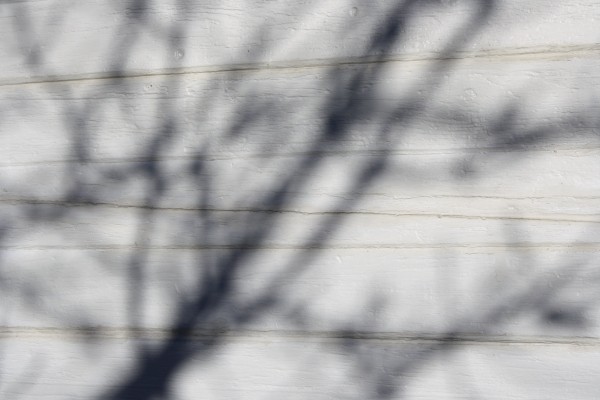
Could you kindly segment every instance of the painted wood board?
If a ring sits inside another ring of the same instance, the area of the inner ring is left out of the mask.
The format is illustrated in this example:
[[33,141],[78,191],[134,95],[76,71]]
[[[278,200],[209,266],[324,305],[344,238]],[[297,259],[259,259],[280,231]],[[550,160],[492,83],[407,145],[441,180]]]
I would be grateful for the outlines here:
[[2,339],[3,364],[1,368],[3,396],[13,398],[38,398],[49,400],[70,398],[89,399],[110,399],[164,397],[179,399],[195,399],[199,396],[221,399],[243,396],[250,399],[281,398],[303,399],[309,397],[318,399],[411,398],[419,399],[436,398],[462,399],[474,396],[496,399],[552,398],[557,399],[595,399],[598,393],[598,349],[597,345],[516,343],[509,344],[445,342],[367,341],[349,339],[231,338],[223,340],[164,342],[157,340],[130,340],[87,337],[17,336]]
[[544,59],[511,62],[492,60],[393,63],[306,68],[272,71],[256,71],[184,75],[17,86],[0,88],[0,137],[2,165],[50,161],[89,161],[140,158],[147,159],[204,157],[235,158],[248,154],[264,158],[274,154],[311,154],[355,152],[435,152],[460,151],[464,157],[475,156],[483,149],[511,151],[516,158],[528,149],[598,148],[598,95],[600,83],[597,57],[574,57],[568,60]]
[[544,1],[445,1],[440,2],[396,1],[368,3],[346,0],[323,2],[314,0],[290,3],[257,0],[243,3],[233,0],[217,2],[206,0],[191,2],[166,1],[156,2],[107,2],[98,0],[76,3],[65,0],[11,1],[0,4],[0,38],[0,56],[3,61],[2,83],[9,83],[100,76],[240,68],[255,66],[313,64],[327,62],[351,62],[357,58],[367,57],[375,60],[394,58],[460,57],[474,53],[489,52],[494,54],[596,51],[599,37],[596,21],[600,15],[597,4],[590,0],[576,2]]
[[[34,205],[0,205],[0,214],[4,217],[2,248],[35,248],[56,247],[65,248],[142,247],[203,248],[208,247],[257,248],[352,248],[389,247],[393,248],[436,247],[445,246],[456,247],[503,246],[507,244],[524,246],[585,245],[597,245],[600,225],[596,220],[525,219],[470,217],[458,215],[404,215],[380,213],[315,213],[239,211],[215,211],[166,209],[154,210],[113,207],[73,207],[52,204]],[[520,235],[512,236],[513,231],[519,231]]]
[[[600,172],[599,149],[532,151],[519,154],[484,151],[467,155],[458,152],[410,154],[353,153],[344,155],[329,154],[313,158],[303,155],[270,156],[265,158],[241,156],[229,159],[201,159],[146,161],[93,162],[80,165],[55,163],[0,167],[1,203],[11,204],[16,211],[20,203],[31,209],[65,205],[80,205],[74,211],[91,213],[97,208],[118,207],[195,210],[286,211],[302,213],[347,212],[524,219],[533,218],[596,222],[599,210],[600,182],[597,177]],[[364,176],[371,166],[381,164],[381,170],[368,179]],[[308,169],[302,166],[312,162]]]
[[[99,335],[116,330],[140,329],[166,333],[175,326],[199,332],[254,332],[259,336],[266,332],[295,332],[299,335],[346,332],[426,336],[461,334],[538,338],[543,341],[555,337],[600,337],[599,276],[597,267],[600,248],[556,247],[542,248],[414,249],[238,250],[92,250],[60,249],[3,251],[0,279],[2,287],[1,322],[4,327],[75,329],[97,330]],[[210,300],[210,307],[202,306]]]

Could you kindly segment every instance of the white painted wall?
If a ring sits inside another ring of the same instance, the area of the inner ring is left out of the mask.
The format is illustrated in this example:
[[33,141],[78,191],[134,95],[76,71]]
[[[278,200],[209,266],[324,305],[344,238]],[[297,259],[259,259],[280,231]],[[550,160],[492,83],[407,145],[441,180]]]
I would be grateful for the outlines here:
[[10,399],[430,399],[596,399],[600,393],[600,274],[597,263],[600,253],[599,38],[600,6],[593,1],[350,1],[108,1],[25,0],[0,2],[0,397]]

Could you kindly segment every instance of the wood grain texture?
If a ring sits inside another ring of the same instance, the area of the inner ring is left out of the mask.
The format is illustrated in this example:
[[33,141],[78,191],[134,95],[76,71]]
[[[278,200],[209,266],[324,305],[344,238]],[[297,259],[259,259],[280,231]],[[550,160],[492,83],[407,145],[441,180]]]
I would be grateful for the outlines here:
[[3,2],[0,10],[4,23],[0,24],[0,56],[3,60],[2,83],[9,83],[95,76],[107,76],[174,71],[225,69],[272,65],[296,65],[303,62],[322,63],[324,59],[350,62],[362,57],[375,59],[400,58],[446,57],[479,52],[518,53],[557,51],[596,51],[598,39],[597,22],[600,13],[594,1],[563,2],[557,1],[535,1],[524,4],[519,1],[443,1],[439,2],[391,1],[368,4],[350,0],[338,0],[325,3],[314,0],[291,3],[253,0],[242,4],[234,0],[217,3],[209,0],[193,2],[107,2],[98,0],[75,4],[67,0]]
[[[185,367],[171,374],[166,367],[163,375],[156,375],[154,380],[132,390],[119,390],[119,384],[131,382],[131,375],[145,368],[135,360],[136,345],[160,353],[162,344],[151,339],[127,342],[111,339],[86,337],[74,338],[32,336],[27,337],[10,337],[2,339],[4,363],[0,372],[8,382],[0,387],[3,396],[13,398],[63,399],[68,398],[135,398],[167,390],[170,397],[183,400],[204,397],[227,399],[243,394],[245,398],[258,399],[283,397],[295,399],[329,399],[400,398],[423,399],[441,397],[455,400],[477,395],[492,399],[550,398],[557,399],[595,399],[599,389],[597,380],[599,351],[596,345],[581,346],[565,344],[536,345],[526,344],[494,344],[489,346],[471,342],[409,342],[318,339],[283,339],[275,337],[224,339],[222,348],[212,349],[209,341],[180,342],[173,346],[171,358],[161,360],[166,364],[183,356],[186,360]],[[149,355],[147,362],[157,361]]]

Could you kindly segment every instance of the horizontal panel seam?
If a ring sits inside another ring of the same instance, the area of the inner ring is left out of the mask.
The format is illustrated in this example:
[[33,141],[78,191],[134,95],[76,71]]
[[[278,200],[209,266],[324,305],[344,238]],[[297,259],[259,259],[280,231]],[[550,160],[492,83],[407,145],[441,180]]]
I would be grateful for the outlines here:
[[256,246],[240,244],[224,245],[167,245],[163,246],[115,245],[72,245],[68,246],[60,245],[38,245],[34,246],[0,245],[0,250],[108,250],[194,250],[253,250],[257,251],[280,250],[366,250],[391,250],[432,249],[471,249],[480,251],[484,249],[570,249],[589,249],[600,250],[600,242],[540,243],[524,243],[501,243],[461,244],[449,243],[427,244],[422,245],[414,244],[405,245],[401,244],[394,245],[384,244],[328,245],[315,244],[311,245],[262,245]]
[[203,340],[215,338],[238,339],[327,340],[349,339],[354,340],[377,341],[407,343],[445,343],[477,345],[481,344],[550,345],[577,345],[596,346],[600,345],[600,338],[579,336],[566,336],[562,337],[544,336],[521,336],[469,334],[456,333],[438,334],[415,332],[386,332],[348,331],[296,331],[284,330],[280,331],[270,330],[263,331],[259,330],[179,330],[152,328],[111,328],[101,327],[79,328],[44,328],[22,327],[1,327],[0,332],[0,338],[49,337],[85,337],[106,338],[174,339]]
[[[231,209],[205,208],[165,207],[130,204],[123,204],[104,202],[81,202],[53,201],[26,199],[0,199],[0,204],[7,204],[12,206],[33,205],[46,205],[62,207],[100,207],[124,209],[146,209],[158,211],[191,212],[233,213],[280,214],[292,214],[312,216],[346,215],[383,216],[401,218],[425,218],[448,219],[489,220],[530,221],[555,222],[582,223],[600,223],[600,219],[593,219],[588,216],[582,214],[572,215],[570,217],[558,218],[552,218],[520,216],[471,215],[459,214],[435,213],[411,213],[376,211],[362,211],[358,210],[354,211],[307,211],[287,209],[274,210],[270,209],[247,208]],[[573,218],[577,216],[581,217],[579,219]]]
[[[436,151],[421,149],[399,150],[351,150],[331,151],[289,152],[256,153],[227,156],[199,154],[190,154],[179,156],[145,157],[113,158],[100,158],[89,160],[84,163],[80,160],[76,159],[48,160],[25,162],[0,163],[0,168],[11,168],[44,165],[57,165],[70,164],[91,165],[157,162],[194,161],[200,158],[208,162],[215,161],[248,160],[272,157],[285,158],[304,156],[332,156],[353,157],[384,156],[388,157],[403,156],[459,155],[468,152],[479,153],[485,152],[505,154],[518,153],[571,153],[580,151],[584,154],[567,154],[563,157],[588,157],[592,152],[596,153],[600,149],[598,145],[565,146],[553,145],[546,148],[542,147],[531,147],[527,146],[515,147],[498,146],[494,147],[462,147],[443,149]],[[327,142],[322,144],[327,147]],[[599,154],[591,154],[596,157]]]
[[395,57],[367,56],[346,58],[303,60],[294,61],[293,64],[286,62],[259,63],[232,65],[179,68],[168,68],[151,71],[131,71],[130,73],[108,72],[77,75],[60,75],[48,76],[43,79],[32,78],[25,80],[12,79],[12,80],[0,81],[0,87],[34,84],[61,83],[96,80],[139,78],[153,76],[158,76],[238,72],[269,71],[295,69],[302,69],[388,63],[424,62],[458,60],[497,59],[534,58],[538,57],[555,58],[561,58],[573,56],[597,55],[600,50],[600,43],[582,45],[521,47],[509,48],[471,52],[459,52],[449,55],[442,53],[434,53],[407,55]]

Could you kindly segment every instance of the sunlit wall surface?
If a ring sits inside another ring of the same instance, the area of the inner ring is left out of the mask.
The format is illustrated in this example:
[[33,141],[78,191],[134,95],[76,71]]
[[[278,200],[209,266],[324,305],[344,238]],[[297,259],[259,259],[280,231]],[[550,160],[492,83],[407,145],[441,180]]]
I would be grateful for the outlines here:
[[48,400],[203,399],[598,399],[600,395],[600,161],[600,6],[597,1],[441,0],[372,1],[192,0],[20,0],[0,3],[0,398]]

